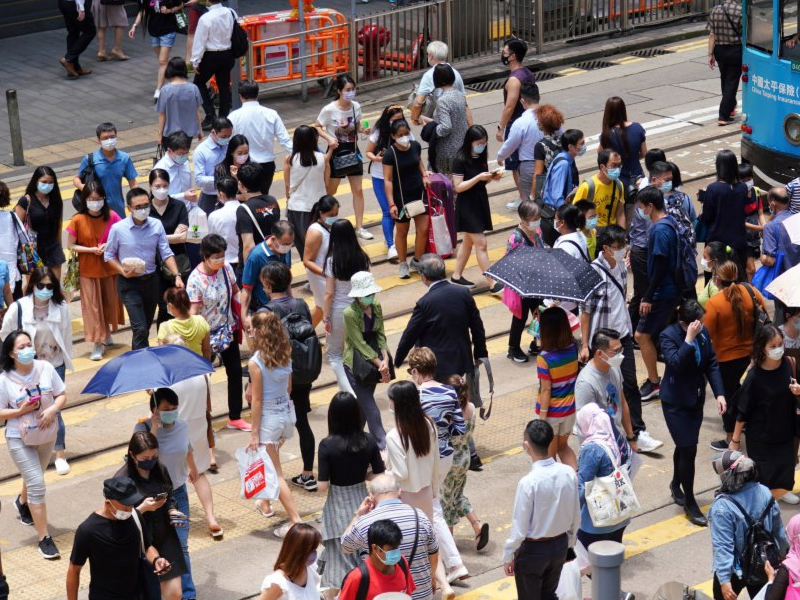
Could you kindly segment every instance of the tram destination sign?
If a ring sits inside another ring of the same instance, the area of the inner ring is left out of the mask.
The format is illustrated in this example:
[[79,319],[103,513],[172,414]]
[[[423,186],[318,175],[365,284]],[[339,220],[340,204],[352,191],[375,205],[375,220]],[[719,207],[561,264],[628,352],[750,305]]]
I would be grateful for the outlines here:
[[791,64],[791,72],[796,73],[800,73],[800,61],[792,61]]

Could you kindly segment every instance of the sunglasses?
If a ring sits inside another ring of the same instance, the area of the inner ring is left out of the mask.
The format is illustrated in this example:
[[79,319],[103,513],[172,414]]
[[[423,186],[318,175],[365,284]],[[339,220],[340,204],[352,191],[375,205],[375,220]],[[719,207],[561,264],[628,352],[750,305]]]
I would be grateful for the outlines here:
[[48,289],[49,290],[53,290],[54,288],[54,284],[49,283],[49,284],[42,283],[38,283],[37,285],[36,283],[36,288],[40,290]]

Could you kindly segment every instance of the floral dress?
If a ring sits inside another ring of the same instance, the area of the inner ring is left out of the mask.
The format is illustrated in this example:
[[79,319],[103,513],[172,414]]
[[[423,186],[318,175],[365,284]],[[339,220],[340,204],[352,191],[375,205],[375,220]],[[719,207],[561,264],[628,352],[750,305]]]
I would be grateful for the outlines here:
[[441,502],[446,523],[449,527],[453,527],[465,516],[473,510],[470,501],[463,493],[465,486],[470,463],[469,443],[472,437],[476,422],[477,412],[473,405],[471,415],[466,424],[467,428],[465,434],[451,437],[451,442],[454,449],[453,464],[445,479],[440,491],[442,497]]

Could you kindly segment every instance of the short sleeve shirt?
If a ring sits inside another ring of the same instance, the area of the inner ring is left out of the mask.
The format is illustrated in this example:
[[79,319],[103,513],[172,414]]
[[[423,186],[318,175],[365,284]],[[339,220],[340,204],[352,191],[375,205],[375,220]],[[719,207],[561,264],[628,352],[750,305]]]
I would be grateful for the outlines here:
[[215,332],[224,326],[227,321],[232,328],[235,321],[231,309],[231,294],[236,285],[236,278],[232,268],[227,263],[224,267],[228,277],[227,285],[221,268],[213,276],[202,272],[199,267],[194,269],[190,275],[186,284],[187,293],[192,304],[198,303],[202,305],[201,313],[208,323],[211,332]]
[[31,229],[35,233],[38,247],[45,251],[61,244],[61,207],[51,199],[46,208],[36,196],[32,198],[25,196],[18,201],[18,205],[27,212],[27,220]]
[[[269,236],[274,223],[280,220],[280,208],[274,197],[265,194],[253,197],[242,203],[236,210],[236,233],[239,238],[239,265],[244,264],[242,234],[251,234],[256,245],[265,240],[264,236]],[[249,209],[253,216],[251,217],[245,206]],[[253,224],[254,217],[258,227]]]
[[[65,230],[76,239],[76,244],[81,246],[96,247],[107,240],[110,228],[122,219],[115,212],[110,211],[109,220],[104,220],[100,217],[94,217],[87,213],[81,213],[74,215]],[[91,278],[104,278],[117,274],[104,260],[102,255],[82,252],[78,254],[80,276]]]
[[254,311],[264,306],[269,302],[269,298],[264,290],[260,280],[260,275],[261,271],[266,264],[270,262],[281,262],[291,267],[291,253],[281,254],[272,252],[266,242],[260,242],[249,254],[242,273],[242,284],[244,288],[252,289],[252,299],[250,308]]
[[305,586],[300,586],[290,581],[282,571],[276,571],[265,577],[261,586],[262,591],[268,589],[275,585],[281,589],[282,593],[277,600],[319,600],[320,596],[320,587],[321,579],[314,565],[307,566],[307,580]]
[[[598,218],[597,223],[598,227],[605,227],[612,224],[616,224],[616,218],[618,207],[624,203],[624,192],[622,185],[619,181],[612,181],[608,184],[603,183],[595,174],[591,178],[594,185],[594,194],[591,200],[595,204]],[[589,185],[588,181],[584,181],[577,188],[573,203],[589,198]]]
[[398,150],[394,145],[384,153],[383,164],[393,166],[392,177],[393,202],[398,205],[398,210],[406,203],[421,199],[424,187],[419,165],[422,150],[419,142],[412,141],[409,149],[404,151]]
[[[710,11],[706,30],[715,35],[715,45],[741,45],[742,13],[741,3],[727,0],[721,4],[713,7]],[[732,26],[730,21],[734,22]]]
[[335,138],[341,143],[355,144],[357,140],[357,125],[363,116],[359,102],[352,102],[352,107],[345,110],[340,109],[335,101],[325,106],[318,115],[317,122],[324,127],[327,133]]
[[[24,382],[13,381],[7,372],[0,373],[0,409],[18,409],[30,396],[40,392],[51,392],[55,398],[66,390],[64,383],[50,363],[45,361],[34,360],[34,368],[28,376],[23,376],[15,371],[15,378]],[[6,438],[20,438],[19,418],[8,419],[6,426]],[[39,372],[38,383],[39,390],[36,389],[36,378]]]
[[[365,560],[369,573],[369,585],[366,597],[370,599],[387,592],[402,592],[411,595],[416,588],[413,578],[410,573],[406,575],[405,571],[397,564],[392,575],[385,575],[379,571],[372,565],[370,560]],[[359,568],[354,568],[345,578],[339,596],[339,600],[355,600],[361,579],[361,574]],[[403,556],[400,560],[407,561]]]
[[[106,200],[111,208],[121,217],[125,218],[125,203],[122,191],[122,179],[132,180],[136,178],[137,172],[129,155],[117,149],[114,157],[110,162],[100,149],[93,153],[93,162],[95,173],[106,193]],[[83,173],[88,165],[88,158],[84,155],[78,171],[79,176]]]
[[189,470],[187,460],[187,454],[192,448],[189,436],[189,430],[186,421],[179,419],[171,427],[161,426],[157,429],[157,438],[159,447],[158,458],[167,470],[174,487],[178,488],[187,482]]
[[677,231],[664,220],[673,218],[668,216],[653,225],[648,240],[648,274],[649,278],[654,272],[655,256],[667,257],[668,269],[663,281],[658,284],[653,295],[653,300],[664,300],[676,298],[679,293],[673,272],[678,262],[677,248],[678,244]]

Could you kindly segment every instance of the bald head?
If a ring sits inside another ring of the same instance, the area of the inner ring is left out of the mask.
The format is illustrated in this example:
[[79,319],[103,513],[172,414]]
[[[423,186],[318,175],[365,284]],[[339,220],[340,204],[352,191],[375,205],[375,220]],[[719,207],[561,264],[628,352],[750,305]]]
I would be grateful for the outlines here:
[[394,476],[385,473],[375,476],[368,484],[369,490],[376,504],[382,500],[392,498],[399,498],[400,492],[399,486]]

